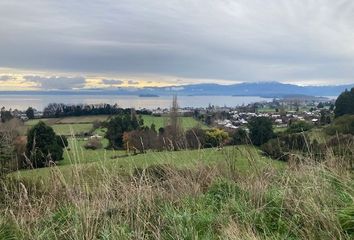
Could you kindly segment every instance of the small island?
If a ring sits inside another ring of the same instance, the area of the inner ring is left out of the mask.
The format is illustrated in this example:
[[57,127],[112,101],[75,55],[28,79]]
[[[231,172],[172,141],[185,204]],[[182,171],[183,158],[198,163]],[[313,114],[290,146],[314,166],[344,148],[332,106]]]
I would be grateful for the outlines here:
[[140,94],[139,97],[159,97],[159,95],[151,94]]

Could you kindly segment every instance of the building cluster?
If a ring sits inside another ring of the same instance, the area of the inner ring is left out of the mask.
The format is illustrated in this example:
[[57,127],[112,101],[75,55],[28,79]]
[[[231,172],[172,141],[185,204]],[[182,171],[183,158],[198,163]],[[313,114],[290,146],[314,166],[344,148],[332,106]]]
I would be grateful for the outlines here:
[[[9,109],[11,110],[8,110],[11,114],[12,117],[17,118],[21,120],[25,121],[29,120],[27,115],[25,111],[21,111],[16,109],[14,110]],[[34,111],[34,118],[42,118],[43,116],[43,112],[35,110]],[[1,116],[1,115],[3,111],[0,112],[0,118]]]
[[230,119],[218,119],[213,122],[218,126],[226,128],[236,129],[242,126],[246,126],[251,118],[256,117],[266,117],[272,120],[273,124],[277,127],[287,127],[291,121],[306,121],[311,122],[314,124],[318,124],[320,119],[321,114],[319,110],[317,110],[310,112],[306,111],[302,112],[296,112],[290,111],[285,114],[274,113],[268,112],[270,113],[265,113],[259,112],[261,113],[247,112],[239,112],[235,110],[230,112]]

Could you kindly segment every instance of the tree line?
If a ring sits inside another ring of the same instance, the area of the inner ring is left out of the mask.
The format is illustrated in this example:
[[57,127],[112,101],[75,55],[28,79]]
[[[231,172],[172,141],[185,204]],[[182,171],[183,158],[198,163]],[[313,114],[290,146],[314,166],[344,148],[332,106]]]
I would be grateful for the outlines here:
[[[103,113],[118,111],[117,114],[106,122],[102,123],[102,127],[107,129],[105,137],[110,141],[107,148],[122,149],[136,153],[143,153],[148,150],[154,150],[158,151],[167,150],[193,149],[213,147],[222,147],[226,145],[251,144],[259,147],[264,153],[273,158],[286,161],[295,156],[293,152],[305,154],[313,154],[316,159],[322,159],[326,146],[333,146],[334,154],[339,154],[353,165],[353,152],[344,147],[354,143],[354,112],[352,112],[354,101],[349,101],[354,95],[354,88],[349,91],[346,91],[339,96],[335,104],[335,120],[324,128],[324,132],[332,136],[323,143],[312,140],[307,133],[313,126],[303,121],[292,122],[286,131],[281,133],[274,133],[271,119],[264,117],[253,117],[248,124],[248,131],[241,128],[234,130],[230,130],[213,128],[205,129],[198,127],[185,130],[181,124],[180,117],[178,110],[177,98],[174,98],[170,113],[169,120],[166,126],[156,129],[156,125],[145,126],[139,111],[131,109],[121,109],[116,106],[104,105],[92,109],[92,105],[70,105],[51,104],[51,109],[62,109],[51,112],[56,116],[64,116],[60,114],[79,114],[80,110],[75,113],[75,106],[80,106],[84,109],[89,109],[82,106],[91,106],[92,112],[86,110],[87,114],[99,113],[98,109],[110,109]],[[40,121],[27,132],[27,139],[19,134],[18,130],[23,123],[17,119],[7,119],[8,115],[7,111],[3,110],[4,121],[0,125],[0,163],[1,171],[30,167],[34,168],[47,166],[62,159],[64,148],[68,146],[68,142],[65,137],[57,135],[51,127]]]
[[[124,114],[128,114],[133,110],[129,108],[121,108],[116,104],[113,105],[109,104],[79,104],[71,105],[59,103],[52,103],[44,108],[43,113],[43,117],[50,118],[58,117],[77,116],[100,115],[111,115]],[[151,111],[145,110],[137,110],[137,113],[142,114],[147,114],[147,115],[151,114]]]

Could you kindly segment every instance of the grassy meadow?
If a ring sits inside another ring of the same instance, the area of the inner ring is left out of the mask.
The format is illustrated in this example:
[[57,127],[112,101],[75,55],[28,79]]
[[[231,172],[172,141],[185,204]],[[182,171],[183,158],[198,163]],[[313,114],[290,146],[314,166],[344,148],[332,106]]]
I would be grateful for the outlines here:
[[[23,130],[21,130],[22,133],[26,133],[27,129],[35,125],[40,121],[44,122],[48,125],[52,126],[56,133],[61,135],[70,136],[82,133],[88,132],[93,128],[93,123],[97,121],[102,122],[106,121],[110,117],[107,115],[97,116],[82,116],[76,117],[54,118],[50,118],[38,119],[30,120],[25,122],[25,126]],[[156,129],[163,127],[168,123],[168,116],[163,116],[141,115],[144,121],[144,125],[149,127],[153,124],[155,124]],[[191,117],[180,117],[181,121],[181,124],[184,129],[189,129],[198,126],[205,128],[207,126]],[[104,134],[104,131],[96,131],[98,135]]]
[[113,159],[102,159],[102,154],[97,155],[101,160],[86,162],[86,156],[78,147],[73,155],[72,163],[41,169],[22,171],[9,175],[1,184],[0,200],[2,204],[0,218],[0,239],[231,239],[353,239],[353,208],[354,184],[350,173],[330,163],[337,160],[329,155],[321,165],[311,162],[295,163],[283,163],[262,157],[255,148],[247,146],[226,147],[221,150],[213,149],[173,152],[151,152],[144,154]]
[[[78,239],[165,239],[169,240],[186,239],[224,239],[228,240],[247,239],[354,239],[354,188],[353,173],[343,168],[339,164],[342,160],[329,149],[323,160],[318,162],[311,158],[305,158],[300,161],[290,160],[286,162],[277,161],[264,156],[258,148],[248,145],[233,146],[195,150],[167,151],[158,152],[150,151],[144,154],[133,155],[122,150],[88,150],[83,147],[88,139],[71,137],[62,161],[53,167],[18,171],[10,174],[0,181],[0,239]],[[57,133],[71,129],[80,131],[97,120],[79,118],[48,120]],[[146,125],[155,124],[157,128],[164,125],[165,119],[160,117],[143,116]],[[321,129],[312,129],[310,133],[312,138],[326,137]],[[183,118],[182,122],[185,128],[193,127],[197,123],[188,118]],[[96,133],[103,136],[106,129],[97,129]],[[107,146],[107,141],[102,139],[103,146]],[[35,124],[30,121],[27,126]]]
[[[104,149],[92,150],[84,149],[83,145],[86,142],[82,140],[71,139],[69,149],[64,152],[64,160],[60,161],[57,167],[58,171],[62,172],[63,177],[70,178],[73,167],[85,169],[97,169],[104,168],[109,171],[118,169],[130,172],[137,168],[145,168],[152,165],[165,164],[174,166],[178,168],[192,168],[199,164],[211,166],[215,165],[230,157],[229,161],[234,161],[234,167],[238,169],[241,174],[248,174],[252,169],[253,165],[260,167],[264,167],[271,166],[279,169],[285,165],[282,163],[260,155],[259,151],[253,147],[247,146],[242,146],[226,147],[222,149],[215,148],[195,150],[169,151],[156,152],[150,151],[144,154],[136,154],[138,155],[129,154],[123,150],[108,150]],[[12,176],[20,179],[23,178],[35,180],[47,181],[50,177],[50,168],[40,168],[42,169],[24,170],[16,172]]]
[[[161,127],[164,127],[168,122],[168,116],[163,116],[159,117],[148,115],[143,115],[144,125],[149,126],[150,128],[151,124],[155,124],[157,130],[158,129]],[[199,122],[192,117],[180,117],[181,121],[181,124],[184,129],[189,129],[198,126],[204,128],[208,127],[206,125],[200,122]]]

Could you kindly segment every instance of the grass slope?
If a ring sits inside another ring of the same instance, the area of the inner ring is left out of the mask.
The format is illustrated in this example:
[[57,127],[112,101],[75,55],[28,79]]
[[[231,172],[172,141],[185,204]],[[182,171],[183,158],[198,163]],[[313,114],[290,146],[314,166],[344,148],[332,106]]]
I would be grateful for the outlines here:
[[[244,174],[252,170],[252,165],[256,164],[259,168],[261,166],[265,167],[269,165],[279,167],[283,166],[283,163],[261,156],[258,150],[253,147],[247,146],[240,146],[226,147],[221,150],[212,148],[208,149],[175,151],[149,152],[145,154],[129,155],[124,151],[107,150],[103,149],[95,150],[87,150],[83,148],[84,141],[70,140],[70,151],[65,151],[63,160],[59,163],[58,168],[65,176],[69,176],[74,168],[80,168],[91,169],[90,172],[103,167],[110,170],[121,169],[128,172],[137,167],[147,167],[156,164],[169,164],[181,168],[192,168],[200,163],[213,165],[227,161],[231,161],[240,173]],[[48,179],[50,176],[50,168],[41,168],[43,169],[23,170],[13,174],[13,176],[30,179]]]
[[[149,126],[150,128],[151,124],[155,124],[157,130],[158,129],[161,127],[164,127],[168,122],[169,117],[167,116],[162,116],[160,117],[148,115],[143,115],[144,125]],[[180,117],[182,126],[185,129],[189,129],[197,126],[201,126],[202,128],[206,128],[206,125],[196,120],[192,117]]]
[[[25,134],[28,128],[33,126],[40,121],[44,122],[48,125],[52,126],[56,133],[62,135],[71,136],[71,135],[89,131],[92,127],[92,123],[96,121],[102,122],[107,120],[111,116],[105,115],[99,115],[97,116],[87,116],[73,117],[55,118],[51,118],[35,119],[25,122],[25,127],[21,131],[21,133]],[[157,129],[165,126],[168,122],[168,117],[162,117],[147,115],[142,115],[144,121],[144,125],[150,127],[153,122]],[[191,117],[181,117],[181,121],[183,129],[188,129],[192,128],[196,126],[200,126],[203,128],[207,128],[207,126]],[[102,135],[100,130],[95,133]]]

